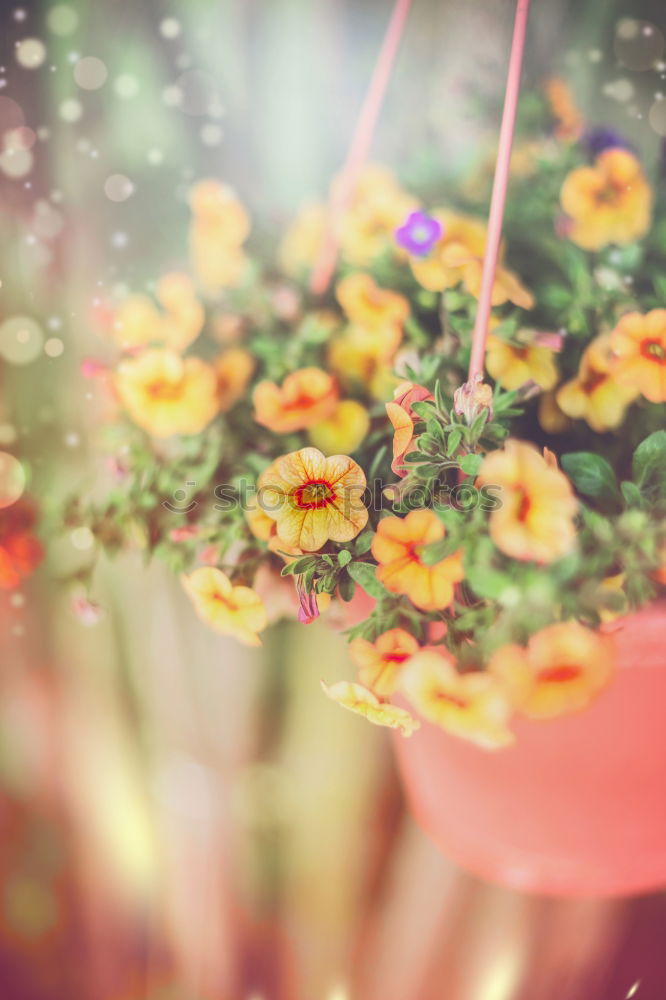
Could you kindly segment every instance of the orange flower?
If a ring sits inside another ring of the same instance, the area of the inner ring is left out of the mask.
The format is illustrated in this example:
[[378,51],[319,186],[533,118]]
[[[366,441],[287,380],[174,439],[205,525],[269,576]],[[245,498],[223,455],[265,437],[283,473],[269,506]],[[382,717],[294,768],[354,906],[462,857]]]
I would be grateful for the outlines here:
[[542,629],[531,637],[526,648],[513,644],[499,648],[490,659],[489,670],[501,683],[514,707],[523,714],[532,718],[547,718],[583,709],[608,682],[613,668],[612,646],[608,638],[573,621],[551,625]]
[[113,324],[114,336],[122,350],[131,350],[151,344],[160,344],[177,351],[182,351],[198,337],[203,327],[205,316],[203,308],[196,297],[193,283],[186,274],[172,273],[162,277],[157,285],[156,297],[164,311],[158,310],[150,298],[144,295],[131,295],[122,302],[116,312]]
[[638,391],[652,403],[661,403],[666,401],[666,309],[655,309],[645,314],[629,313],[622,317],[611,335],[610,345],[613,356],[611,371],[617,383],[623,387]]
[[352,453],[358,448],[365,438],[368,432],[370,424],[370,419],[366,408],[354,400],[343,400],[338,403],[330,416],[309,428],[308,435],[312,444],[325,453]]
[[43,547],[33,533],[37,518],[35,508],[25,497],[0,510],[0,589],[10,590],[18,587],[24,579],[33,572],[43,559]]
[[400,673],[405,662],[420,649],[416,639],[401,628],[394,628],[382,634],[372,643],[360,638],[352,640],[349,647],[352,659],[359,669],[359,679],[361,683],[371,689],[380,697],[389,697],[397,690]]
[[622,149],[612,148],[604,151],[597,157],[594,165],[578,167],[568,174],[561,191],[561,206],[572,221],[568,237],[576,244],[586,250],[598,250],[609,244],[627,245],[643,237],[651,225],[652,191],[634,154]]
[[551,77],[545,83],[545,92],[553,116],[557,122],[555,133],[558,139],[569,141],[574,141],[581,137],[584,126],[584,120],[574,101],[570,88],[561,78]]
[[248,215],[232,189],[214,180],[203,180],[196,184],[190,192],[190,204],[192,215],[189,238],[192,266],[200,286],[209,293],[215,293],[224,288],[237,286],[242,280],[248,262],[242,248],[250,227]]
[[148,432],[158,437],[166,437],[177,434],[195,434],[203,430],[219,411],[216,374],[211,366],[194,357],[183,358],[169,350],[150,349],[137,356],[120,362],[114,377],[114,385],[121,402],[134,422]]
[[428,389],[407,381],[400,383],[395,390],[393,401],[386,403],[386,411],[394,430],[393,443],[393,458],[391,466],[392,471],[402,478],[406,476],[408,470],[404,467],[404,457],[413,448],[414,434],[414,426],[418,418],[411,408],[411,403],[435,399]]
[[331,376],[319,368],[312,367],[299,370],[288,375],[280,387],[269,381],[262,381],[255,387],[253,398],[255,409],[255,420],[276,433],[285,433],[306,428],[329,417],[335,409],[338,399],[338,391],[336,382]]
[[416,711],[426,719],[450,733],[488,749],[500,748],[513,742],[515,738],[507,726],[512,708],[496,679],[486,672],[458,673],[453,660],[447,653],[423,650],[412,657],[405,666],[401,678],[401,688]]
[[341,706],[364,717],[374,724],[399,730],[403,736],[408,737],[421,725],[406,710],[380,701],[374,693],[358,683],[341,681],[329,686],[321,682],[322,689],[327,696]]
[[401,328],[409,313],[409,303],[402,295],[379,287],[370,275],[355,271],[339,281],[336,287],[336,296],[343,310],[350,321],[368,329],[384,329],[396,326]]
[[574,521],[577,505],[569,480],[560,470],[553,466],[530,444],[509,438],[503,449],[491,452],[485,458],[479,472],[479,482],[500,489],[501,506],[490,514],[490,536],[497,547],[507,555],[517,559],[549,563],[566,555],[575,545],[576,535]]
[[617,427],[622,422],[627,407],[638,395],[637,389],[628,388],[619,384],[612,373],[612,360],[610,350],[610,335],[604,334],[592,341],[583,354],[578,375],[573,379],[566,383],[557,391],[556,400],[559,407],[567,416],[577,419],[583,419],[596,431],[601,432]]
[[557,381],[558,373],[554,351],[533,341],[534,331],[520,331],[525,339],[523,343],[512,343],[492,334],[488,335],[486,358],[485,362],[488,373],[504,388],[510,391],[518,389],[529,382],[533,382],[543,390],[551,390]]
[[217,631],[233,636],[246,645],[257,646],[262,644],[257,635],[267,624],[267,615],[263,602],[257,593],[251,588],[243,586],[234,586],[229,579],[221,570],[211,567],[202,567],[195,570],[188,576],[183,576],[183,584],[200,619]]
[[326,457],[317,449],[309,447],[280,457],[260,476],[258,498],[265,512],[276,522],[278,538],[283,542],[309,552],[318,550],[329,540],[340,542],[350,541],[366,526],[369,512],[361,500],[367,484],[361,467],[345,455]]
[[230,348],[219,355],[213,364],[218,382],[218,394],[221,412],[227,412],[243,397],[255,367],[255,362],[253,356],[243,348]]
[[[443,211],[434,211],[433,216],[442,224],[442,235],[428,257],[411,257],[410,262],[414,277],[425,288],[432,291],[442,291],[462,283],[468,292],[478,298],[480,292],[482,265],[487,235],[485,225],[479,220],[469,216]],[[501,266],[497,268],[492,297],[492,305],[500,305],[509,300],[524,309],[532,308],[533,298],[514,274]]]
[[454,584],[463,579],[462,552],[457,552],[432,565],[426,565],[422,560],[422,549],[429,544],[445,538],[445,527],[431,510],[422,509],[412,511],[404,518],[390,516],[380,520],[372,545],[372,553],[379,565],[376,572],[377,577],[391,593],[407,595],[415,606],[425,611],[443,609],[451,604],[454,594]]

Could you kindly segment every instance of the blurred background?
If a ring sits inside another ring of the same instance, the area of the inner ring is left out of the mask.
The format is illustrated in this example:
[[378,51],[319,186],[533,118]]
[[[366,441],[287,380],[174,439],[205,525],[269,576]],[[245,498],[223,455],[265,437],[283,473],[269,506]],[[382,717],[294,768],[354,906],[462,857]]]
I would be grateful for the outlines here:
[[[0,516],[0,1000],[613,1000],[666,998],[665,901],[659,896],[627,901],[548,901],[480,883],[443,858],[406,813],[386,735],[322,698],[318,682],[350,676],[345,641],[324,625],[273,625],[261,650],[252,652],[205,629],[169,571],[131,556],[98,564],[92,585],[96,610],[76,608],[77,594],[61,581],[92,560],[91,539],[80,529],[58,542],[36,574],[19,585],[3,577],[3,541],[11,528],[11,504]],[[303,199],[323,196],[344,154],[391,8],[390,0],[45,0],[2,4],[0,42],[0,452],[39,504],[46,522],[63,494],[90,490],[103,474],[99,427],[104,400],[94,380],[81,378],[81,361],[113,357],[99,320],[113,296],[152,288],[156,277],[186,264],[187,192],[193,181],[211,175],[235,186],[254,217],[251,246],[266,258]],[[513,13],[512,0],[415,0],[373,149],[373,158],[388,164],[415,186],[438,164],[442,202],[494,151]],[[618,129],[652,155],[666,130],[659,104],[666,92],[666,65],[659,50],[627,54],[626,19],[639,19],[666,33],[664,0],[533,0],[525,88],[554,73],[567,77],[588,120]]]

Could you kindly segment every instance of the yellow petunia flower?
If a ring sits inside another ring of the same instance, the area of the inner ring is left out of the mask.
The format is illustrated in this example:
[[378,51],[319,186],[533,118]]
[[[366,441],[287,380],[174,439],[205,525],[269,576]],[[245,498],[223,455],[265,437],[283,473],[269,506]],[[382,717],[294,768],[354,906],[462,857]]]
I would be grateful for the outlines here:
[[368,432],[370,424],[370,419],[366,408],[356,401],[352,400],[344,400],[339,402],[331,415],[327,418],[310,427],[308,431],[308,437],[313,445],[325,453],[352,453],[358,448],[365,438]]
[[560,388],[556,395],[557,404],[564,414],[575,419],[584,419],[593,430],[600,432],[615,428],[621,424],[627,407],[638,395],[638,390],[620,385],[612,373],[611,339],[608,334],[602,334],[590,343],[583,354],[578,375]]
[[262,600],[253,589],[245,586],[234,586],[226,575],[219,569],[207,566],[196,569],[188,576],[183,576],[183,585],[193,603],[196,612],[200,619],[215,630],[234,637],[246,645],[259,646],[261,642],[257,635],[267,624],[267,613]]
[[610,244],[625,245],[642,238],[650,228],[653,196],[650,186],[636,157],[625,149],[614,148],[603,151],[596,159],[594,165],[575,168],[567,175],[561,190],[561,207],[572,222],[568,234],[572,242],[586,250],[597,251]]
[[496,678],[486,672],[459,673],[452,658],[445,651],[423,650],[412,657],[407,663],[401,676],[400,687],[414,709],[424,718],[450,733],[488,749],[502,748],[515,741],[508,725],[511,713],[511,706]]
[[387,698],[396,692],[402,667],[420,648],[416,639],[403,629],[395,628],[382,634],[373,643],[361,638],[352,640],[349,647],[352,660],[358,668],[359,682],[372,690],[380,697]]
[[421,561],[423,548],[430,543],[442,540],[445,536],[445,527],[431,510],[422,509],[412,511],[404,518],[386,517],[379,522],[372,546],[372,553],[378,564],[376,576],[391,593],[407,595],[415,606],[425,611],[443,609],[451,604],[454,594],[454,584],[463,579],[462,552],[457,552],[430,566]]
[[123,360],[118,366],[113,378],[115,391],[130,417],[140,427],[159,438],[179,434],[196,434],[203,430],[219,411],[217,379],[213,367],[194,357],[182,358],[173,351],[150,349],[135,357]]
[[328,352],[328,364],[344,383],[352,385],[363,385],[376,399],[384,399],[391,394],[392,387],[397,380],[391,373],[391,365],[402,338],[402,329],[397,326],[384,329],[370,329],[357,326],[349,326],[331,340]]
[[624,388],[641,393],[645,398],[654,403],[666,403],[666,309],[655,309],[645,314],[635,312],[624,315],[611,333],[610,346],[613,356],[611,371],[617,383]]
[[405,709],[383,702],[371,691],[357,683],[341,681],[328,687],[322,680],[321,685],[324,692],[330,699],[345,708],[364,717],[374,724],[399,730],[403,736],[408,737],[420,727],[420,723]]
[[309,447],[280,457],[262,474],[258,482],[258,501],[266,513],[276,522],[278,538],[283,542],[307,552],[317,551],[329,540],[340,542],[351,541],[365,526],[368,519],[368,511],[362,499],[366,486],[365,476],[361,468],[349,457],[342,455],[326,457],[317,449]]
[[255,361],[251,353],[242,348],[229,348],[217,357],[213,363],[217,378],[220,407],[221,412],[228,412],[244,395],[255,367]]
[[329,417],[334,411],[338,402],[338,388],[334,378],[319,368],[311,367],[298,370],[286,376],[281,386],[267,380],[258,383],[254,390],[253,399],[255,410],[254,419],[276,433],[284,433],[307,428]]
[[390,328],[394,326],[402,327],[410,311],[408,301],[398,293],[379,287],[370,275],[360,272],[355,272],[338,281],[336,288],[336,296],[345,314],[351,323],[370,330]]
[[196,184],[190,192],[190,203],[192,218],[189,234],[190,254],[193,269],[199,285],[207,293],[214,294],[227,287],[235,287],[241,283],[248,263],[242,246],[249,233],[250,225],[247,213],[232,189],[214,180],[203,180]]
[[486,357],[485,361],[486,369],[493,379],[506,389],[510,391],[518,389],[532,381],[543,390],[550,390],[557,383],[558,373],[554,351],[537,343],[530,343],[528,338],[533,331],[521,331],[526,339],[526,343],[512,343],[492,334],[488,336]]
[[556,623],[542,629],[531,637],[526,648],[513,644],[499,648],[490,659],[489,671],[502,685],[515,709],[530,718],[548,718],[583,709],[607,684],[613,671],[613,651],[609,638],[574,621]]
[[478,482],[500,490],[499,499],[501,506],[490,514],[489,527],[490,536],[497,547],[507,555],[515,559],[549,563],[561,558],[573,549],[576,539],[574,518],[577,510],[577,502],[567,477],[543,457],[533,445],[510,438],[503,448],[489,453],[484,459],[478,475]]
[[181,352],[198,337],[204,325],[205,315],[203,307],[196,297],[193,283],[186,274],[171,273],[161,277],[156,290],[156,297],[163,310],[159,310],[148,296],[136,294],[128,296],[118,307],[113,324],[114,338],[122,350],[132,350],[152,344],[164,346]]

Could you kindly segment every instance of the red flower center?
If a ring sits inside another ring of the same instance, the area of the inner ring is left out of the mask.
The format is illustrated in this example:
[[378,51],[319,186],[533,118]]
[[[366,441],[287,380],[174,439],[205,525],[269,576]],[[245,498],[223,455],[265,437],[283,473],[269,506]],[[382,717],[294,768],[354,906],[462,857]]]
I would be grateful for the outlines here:
[[296,506],[300,509],[306,510],[321,509],[329,505],[335,501],[336,495],[331,485],[325,481],[312,481],[298,487],[294,493],[294,501]]
[[662,342],[656,339],[645,339],[641,345],[641,354],[651,361],[666,365],[666,350]]
[[577,665],[566,664],[561,664],[538,671],[537,678],[538,682],[551,683],[564,683],[572,681],[578,678],[582,672],[581,667]]

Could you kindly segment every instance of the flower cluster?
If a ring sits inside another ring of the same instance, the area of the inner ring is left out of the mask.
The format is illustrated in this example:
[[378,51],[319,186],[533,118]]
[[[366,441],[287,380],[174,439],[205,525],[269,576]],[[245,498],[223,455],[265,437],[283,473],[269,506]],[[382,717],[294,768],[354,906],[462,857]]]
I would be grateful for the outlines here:
[[613,677],[613,647],[605,633],[618,615],[657,599],[666,579],[666,295],[663,209],[655,195],[648,165],[612,135],[589,130],[563,82],[550,80],[539,104],[542,139],[523,133],[515,150],[505,240],[492,294],[493,311],[483,379],[466,380],[486,239],[487,172],[483,163],[456,205],[425,202],[382,167],[365,167],[340,222],[340,262],[330,290],[315,297],[306,284],[326,234],[325,206],[309,204],[282,238],[278,267],[257,265],[248,214],[232,190],[211,179],[197,183],[190,194],[189,265],[144,291],[110,304],[113,362],[93,368],[108,388],[113,474],[105,499],[66,503],[63,525],[86,524],[105,549],[139,548],[164,559],[182,579],[197,615],[213,628],[252,646],[276,618],[286,613],[307,624],[331,608],[332,620],[351,622],[361,600],[366,610],[347,631],[357,678],[323,688],[331,699],[373,721],[410,735],[424,720],[487,748],[512,742],[514,716],[544,719],[583,708]]

